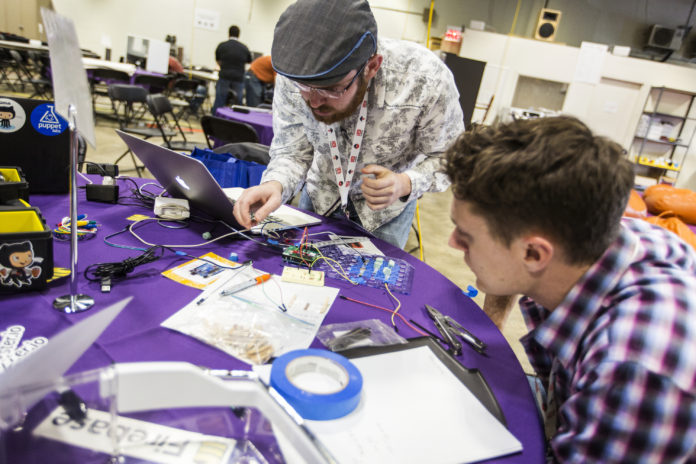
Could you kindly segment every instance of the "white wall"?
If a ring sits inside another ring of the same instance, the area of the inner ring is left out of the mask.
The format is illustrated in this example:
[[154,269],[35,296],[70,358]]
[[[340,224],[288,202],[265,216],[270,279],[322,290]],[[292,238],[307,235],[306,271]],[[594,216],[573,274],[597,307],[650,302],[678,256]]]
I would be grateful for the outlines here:
[[[227,39],[229,25],[238,25],[241,30],[240,39],[250,50],[270,54],[274,27],[281,14],[294,0],[102,0],[98,1],[78,0],[53,0],[54,7],[57,12],[72,19],[75,23],[81,46],[104,56],[105,50],[104,41],[111,43],[112,59],[117,60],[126,53],[126,36],[133,35],[164,40],[169,33],[177,36],[177,45],[184,48],[184,63],[215,67],[214,50],[218,43]],[[422,21],[422,10],[431,4],[426,0],[374,0],[370,2],[382,36],[405,39],[425,44],[428,25]],[[194,27],[194,13],[197,8],[219,13],[219,28],[214,31]]]
[[[637,88],[633,102],[622,100],[624,111],[617,111],[612,117],[606,114],[610,105],[601,97],[606,90],[606,86],[574,81],[580,48],[493,33],[467,29],[463,35],[460,56],[488,62],[477,101],[478,108],[487,106],[491,96],[495,94],[494,102],[485,121],[490,122],[507,112],[512,102],[519,75],[567,83],[568,89],[562,112],[577,116],[597,132],[609,135],[627,149],[630,147],[644,104],[651,88],[663,86],[696,94],[696,69],[634,58],[606,54],[601,71],[602,82],[617,81],[627,88]],[[687,156],[677,182],[678,186],[696,190],[696,136],[687,152]],[[480,109],[474,113],[473,121],[480,120],[484,111]],[[614,122],[611,128],[606,126]]]

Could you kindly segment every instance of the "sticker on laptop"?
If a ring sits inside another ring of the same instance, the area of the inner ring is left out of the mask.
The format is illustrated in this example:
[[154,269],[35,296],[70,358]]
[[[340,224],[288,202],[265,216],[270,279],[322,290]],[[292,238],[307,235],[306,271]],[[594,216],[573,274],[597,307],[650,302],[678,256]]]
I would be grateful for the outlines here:
[[57,114],[53,103],[46,103],[38,106],[31,112],[31,123],[36,131],[43,135],[52,136],[61,134],[68,126],[67,121]]
[[0,133],[11,133],[20,130],[24,125],[26,121],[26,113],[20,104],[8,98],[0,98]]

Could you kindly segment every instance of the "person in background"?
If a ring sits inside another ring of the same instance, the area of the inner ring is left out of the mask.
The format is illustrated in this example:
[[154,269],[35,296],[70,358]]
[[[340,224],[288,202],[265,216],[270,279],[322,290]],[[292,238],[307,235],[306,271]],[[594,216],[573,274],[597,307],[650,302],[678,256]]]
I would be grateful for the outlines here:
[[276,73],[272,66],[271,55],[265,55],[253,60],[245,75],[245,83],[246,105],[251,107],[255,107],[264,102],[264,98],[266,87],[274,85],[275,81]]
[[251,54],[248,48],[243,43],[238,40],[240,34],[240,30],[238,26],[234,25],[229,27],[229,39],[219,44],[215,51],[216,62],[220,68],[218,80],[216,84],[216,94],[211,114],[215,115],[216,109],[226,105],[230,87],[236,94],[236,103],[241,105],[243,101],[244,81],[245,65],[251,62]]
[[168,67],[168,74],[179,74],[184,73],[184,69],[182,65],[176,57],[176,52],[174,48],[170,52]]
[[571,116],[518,121],[491,127],[478,127],[461,135],[446,154],[446,168],[454,196],[450,214],[455,225],[449,244],[464,252],[464,260],[476,275],[478,288],[490,295],[523,295],[519,304],[530,332],[520,340],[547,394],[542,408],[548,441],[548,462],[592,463],[661,463],[696,462],[696,254],[693,249],[671,232],[638,219],[621,219],[634,181],[633,167],[618,144],[593,134],[584,124]]
[[299,0],[288,7],[275,26],[271,55],[273,68],[278,72],[273,102],[274,136],[270,149],[271,160],[259,185],[245,190],[234,206],[235,217],[245,228],[257,223],[301,190],[300,207],[327,216],[347,217],[376,236],[400,248],[405,246],[413,219],[417,199],[425,192],[444,191],[450,184],[441,171],[444,150],[463,129],[463,116],[453,74],[433,52],[414,43],[378,37],[377,25],[367,0]]

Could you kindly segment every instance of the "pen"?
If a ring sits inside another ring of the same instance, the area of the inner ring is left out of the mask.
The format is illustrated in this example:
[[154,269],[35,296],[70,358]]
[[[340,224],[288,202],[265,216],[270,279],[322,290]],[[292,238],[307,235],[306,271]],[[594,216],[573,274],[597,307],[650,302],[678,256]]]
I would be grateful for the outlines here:
[[270,279],[271,275],[267,273],[234,286],[222,291],[220,295],[225,296],[231,295],[238,292],[250,287],[260,284]]

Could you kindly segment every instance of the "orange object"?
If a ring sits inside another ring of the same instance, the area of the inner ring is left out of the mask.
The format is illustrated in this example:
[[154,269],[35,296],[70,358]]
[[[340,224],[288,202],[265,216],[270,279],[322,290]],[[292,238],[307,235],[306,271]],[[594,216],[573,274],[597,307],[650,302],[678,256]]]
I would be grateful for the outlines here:
[[638,218],[645,218],[647,215],[647,207],[645,203],[639,193],[635,190],[631,190],[631,193],[623,216]]
[[255,278],[256,283],[259,284],[260,284],[268,280],[271,276],[271,275],[267,273],[268,274],[264,274]]
[[690,230],[688,226],[682,221],[672,212],[668,211],[656,216],[645,218],[646,221],[664,228],[676,234],[695,249],[696,249],[696,234]]
[[272,61],[270,55],[264,55],[254,60],[251,64],[250,69],[256,76],[261,82],[268,83],[274,83],[275,81],[276,73],[272,66]]
[[669,211],[686,223],[696,225],[696,193],[688,189],[681,189],[662,184],[649,187],[645,192],[644,196],[644,200],[650,213],[657,215]]

